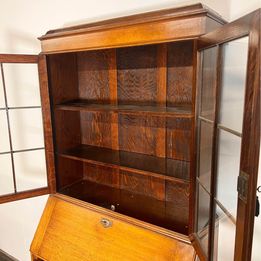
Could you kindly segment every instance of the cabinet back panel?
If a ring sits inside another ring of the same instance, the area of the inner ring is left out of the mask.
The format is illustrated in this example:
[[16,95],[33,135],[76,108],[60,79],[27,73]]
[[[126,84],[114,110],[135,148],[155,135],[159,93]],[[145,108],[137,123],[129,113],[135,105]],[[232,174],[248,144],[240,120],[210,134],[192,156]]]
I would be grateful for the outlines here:
[[148,174],[135,173],[135,171],[118,170],[120,169],[106,166],[97,165],[90,163],[84,163],[83,170],[83,179],[108,186],[119,188],[124,190],[129,191],[135,194],[139,194],[154,198],[158,200],[166,201],[170,201],[176,204],[180,207],[183,207],[188,210],[189,183],[181,180],[165,180],[163,176],[161,177],[155,177]]
[[168,118],[167,123],[167,156],[168,158],[172,158],[177,160],[181,160],[190,161],[191,147],[192,125],[192,119],[188,118],[171,118],[173,119]]
[[115,145],[114,142],[114,130],[117,129],[117,118],[114,117],[113,113],[93,112],[81,112],[81,126],[82,140],[82,144],[103,147],[113,149]]
[[103,51],[95,51],[81,52],[77,54],[78,77],[79,89],[79,99],[85,99],[93,103],[110,103],[109,74],[109,70],[110,52],[108,49]]
[[167,106],[178,106],[183,105],[192,104],[192,97],[193,75],[193,41],[186,41],[182,42],[168,43],[167,66]]
[[146,195],[150,197],[155,198],[159,200],[165,200],[165,180],[163,179],[150,176],[143,175],[132,173],[134,172],[126,171],[121,171],[120,176],[120,186],[121,188],[131,192],[139,194]]
[[146,116],[120,115],[119,116],[119,146],[120,150],[122,150],[150,155],[153,155],[161,157],[165,157],[165,121],[164,117]]
[[86,163],[84,163],[83,173],[83,177],[86,181],[87,180],[101,184],[118,188],[120,187],[120,180],[119,169],[98,165]]
[[125,48],[117,49],[117,62],[118,92],[118,104],[136,104],[143,105],[141,104],[151,105],[156,104],[157,92],[157,45],[152,45],[150,46],[144,46]]

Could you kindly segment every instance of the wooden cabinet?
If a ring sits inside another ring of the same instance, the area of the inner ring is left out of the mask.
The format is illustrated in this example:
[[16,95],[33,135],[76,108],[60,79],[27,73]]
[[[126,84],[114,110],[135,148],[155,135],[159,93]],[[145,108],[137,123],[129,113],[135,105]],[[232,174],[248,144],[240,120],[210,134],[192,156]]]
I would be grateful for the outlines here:
[[[31,246],[32,260],[196,260],[196,254],[202,260],[225,260],[220,243],[223,221],[227,220],[233,224],[235,242],[229,250],[234,260],[250,260],[253,223],[255,204],[254,200],[257,172],[260,137],[260,9],[228,25],[219,15],[200,4],[147,13],[84,25],[50,31],[41,37],[42,51],[38,59],[44,121],[45,143],[48,173],[48,188],[10,195],[0,198],[1,202],[47,193],[51,194]],[[237,203],[232,206],[223,201],[226,190],[225,185],[222,193],[222,183],[229,172],[237,174],[227,179],[233,195],[225,198]],[[14,63],[20,57],[1,55],[1,64],[11,58]],[[233,53],[235,40],[242,43],[237,56]],[[234,61],[241,56],[240,69]]]

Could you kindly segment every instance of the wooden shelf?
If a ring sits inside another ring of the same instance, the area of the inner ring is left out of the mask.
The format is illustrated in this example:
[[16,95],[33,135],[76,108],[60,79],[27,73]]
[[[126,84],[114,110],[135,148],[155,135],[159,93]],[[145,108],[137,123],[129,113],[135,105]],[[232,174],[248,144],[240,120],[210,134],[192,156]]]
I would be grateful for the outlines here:
[[61,193],[108,209],[111,209],[113,204],[115,210],[113,211],[123,214],[139,219],[146,222],[150,223],[181,233],[186,234],[188,233],[187,224],[186,209],[182,204],[179,206],[170,201],[162,201],[146,196],[138,194],[135,194],[126,190],[116,188],[92,182],[86,180],[82,180],[67,187],[59,191]]
[[121,105],[101,104],[97,104],[91,103],[81,100],[75,100],[77,101],[72,101],[57,105],[56,104],[56,109],[62,110],[75,111],[81,111],[104,112],[112,112],[124,114],[133,114],[137,115],[148,114],[158,116],[163,116],[170,117],[168,116],[187,117],[192,117],[191,106],[183,106],[169,107],[157,106],[135,105]]
[[60,156],[71,159],[78,160],[85,162],[92,163],[104,166],[108,166],[113,168],[117,168],[121,170],[132,171],[139,174],[148,175],[178,182],[188,182],[189,178],[189,163],[185,161],[176,160],[157,157],[143,154],[123,151],[114,150],[106,148],[92,146],[86,145],[81,145],[74,148],[59,153]]

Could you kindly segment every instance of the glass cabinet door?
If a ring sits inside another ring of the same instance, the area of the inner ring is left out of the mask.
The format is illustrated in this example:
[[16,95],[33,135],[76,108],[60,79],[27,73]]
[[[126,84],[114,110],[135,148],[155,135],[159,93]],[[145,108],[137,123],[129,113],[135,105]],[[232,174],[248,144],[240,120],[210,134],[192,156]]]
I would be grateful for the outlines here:
[[254,196],[256,191],[251,188],[254,184],[249,181],[256,181],[259,146],[260,138],[255,140],[255,137],[260,136],[260,100],[260,82],[255,79],[259,77],[260,47],[257,40],[260,36],[256,30],[257,21],[260,21],[260,12],[257,11],[200,38],[198,42],[200,62],[199,77],[197,128],[197,164],[195,232],[192,238],[198,243],[197,251],[201,259],[218,261],[229,260],[249,260],[251,253],[246,249],[252,237],[243,233],[248,229],[246,222],[251,226],[250,214],[253,218],[253,209],[255,201],[251,200]]
[[[48,175],[46,161],[50,162],[50,143],[47,144],[49,148],[45,148],[44,131],[44,127],[47,128],[46,115],[41,114],[43,111],[48,112],[48,102],[46,102],[46,97],[40,94],[40,90],[43,91],[46,86],[41,85],[43,75],[47,72],[43,71],[46,65],[42,57],[40,60],[38,55],[7,55],[1,54],[0,58],[0,157],[0,203],[49,193],[50,191],[50,182],[48,182]],[[45,98],[45,103],[40,102]],[[45,119],[45,125],[42,123]]]

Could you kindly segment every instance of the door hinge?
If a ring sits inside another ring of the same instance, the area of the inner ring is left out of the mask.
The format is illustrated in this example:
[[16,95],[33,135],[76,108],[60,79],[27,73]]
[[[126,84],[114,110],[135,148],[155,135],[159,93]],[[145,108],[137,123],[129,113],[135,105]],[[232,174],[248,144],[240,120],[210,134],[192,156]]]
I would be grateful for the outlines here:
[[238,193],[238,197],[245,203],[247,203],[248,186],[249,184],[249,175],[242,171],[240,171],[240,175],[238,176],[237,189]]

